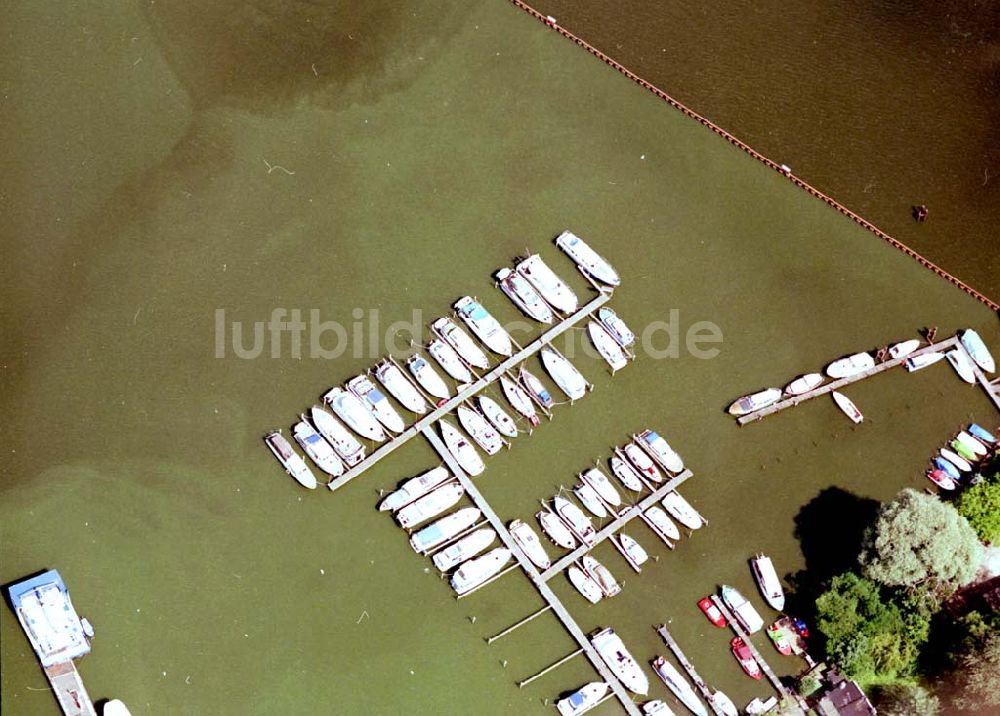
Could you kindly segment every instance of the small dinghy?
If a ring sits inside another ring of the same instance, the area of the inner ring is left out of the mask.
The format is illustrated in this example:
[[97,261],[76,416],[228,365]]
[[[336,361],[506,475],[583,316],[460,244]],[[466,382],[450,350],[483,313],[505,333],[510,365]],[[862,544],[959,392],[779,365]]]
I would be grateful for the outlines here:
[[699,699],[694,689],[675,667],[662,656],[657,656],[651,664],[654,671],[675,696],[693,713],[697,716],[708,716],[708,712],[704,705]]
[[705,524],[704,519],[687,500],[676,491],[671,491],[662,499],[661,503],[666,510],[677,520],[683,525],[689,529],[695,530],[700,528]]
[[721,592],[723,600],[746,631],[751,635],[761,630],[764,624],[763,620],[750,602],[735,588],[727,585],[722,585]]
[[439,424],[442,438],[454,458],[465,472],[473,476],[481,474],[485,469],[485,465],[475,449],[456,428],[445,420],[440,420]]
[[625,351],[603,326],[594,321],[589,321],[587,328],[588,334],[596,349],[614,372],[625,367],[628,362],[628,355]]
[[405,529],[410,529],[429,519],[437,516],[457,503],[466,492],[460,483],[452,482],[437,488],[400,509],[396,514],[397,523]]
[[972,436],[981,441],[988,444],[997,444],[997,438],[984,428],[977,424],[973,423],[968,426],[968,431]]
[[758,680],[762,677],[762,672],[760,667],[748,645],[741,637],[737,636],[731,640],[731,651],[745,673],[753,679]]
[[975,453],[978,457],[984,457],[989,453],[989,449],[981,442],[964,430],[958,433],[957,438],[959,441]]
[[600,519],[606,518],[608,513],[597,492],[588,484],[579,484],[573,487],[573,492],[586,509]]
[[938,456],[933,458],[932,461],[936,469],[944,472],[953,480],[957,481],[961,479],[961,474],[957,467],[948,460],[946,458]]
[[580,475],[581,479],[598,493],[603,501],[613,507],[619,507],[622,503],[622,499],[608,477],[597,468],[590,468]]
[[971,329],[967,329],[960,334],[960,341],[972,359],[984,372],[991,373],[995,372],[996,368],[994,359],[984,342],[977,332]]
[[833,391],[832,396],[837,406],[856,424],[863,422],[864,416],[850,398],[837,391]]
[[928,352],[907,358],[904,365],[908,372],[914,372],[920,370],[936,363],[944,358],[946,354],[939,352]]
[[785,595],[776,571],[770,558],[762,554],[757,554],[751,560],[751,568],[759,589],[766,602],[777,611],[783,611],[785,603]]
[[440,571],[445,572],[457,565],[479,554],[489,547],[496,540],[496,532],[489,528],[483,528],[474,531],[433,556],[433,562]]
[[551,395],[539,378],[522,366],[519,370],[519,377],[526,391],[538,405],[547,410],[552,408],[555,404],[555,402]]
[[592,682],[585,685],[567,697],[556,701],[556,708],[561,716],[579,716],[592,708],[606,696],[611,687],[605,682]]
[[638,567],[648,561],[649,557],[647,551],[634,539],[623,532],[618,535],[621,547],[634,566]]
[[600,282],[613,287],[620,285],[620,277],[613,267],[587,244],[584,240],[567,230],[562,232],[555,240],[556,245],[563,251],[575,262],[582,272]]
[[581,398],[586,394],[589,384],[584,377],[569,360],[549,347],[543,347],[540,353],[542,364],[560,389],[571,401]]
[[475,524],[481,516],[480,509],[467,506],[436,521],[412,534],[410,540],[411,546],[416,553],[426,553],[444,544]]
[[750,414],[769,406],[779,401],[782,396],[782,390],[775,388],[769,388],[758,392],[739,398],[730,405],[728,409],[729,414],[735,416],[740,416]]
[[839,359],[828,365],[826,369],[827,375],[832,378],[838,379],[856,375],[872,368],[875,366],[874,358],[867,352],[863,352]]
[[589,517],[585,515],[581,509],[564,497],[556,495],[553,499],[553,505],[556,513],[566,524],[574,535],[584,544],[591,545],[596,544],[596,532]]
[[921,341],[918,339],[912,339],[892,345],[889,349],[889,354],[892,360],[897,360],[907,356],[912,353],[920,347]]
[[567,314],[574,313],[578,307],[578,300],[575,294],[564,281],[557,276],[544,262],[539,255],[535,254],[515,264],[515,270],[529,282],[549,305],[561,312]]
[[283,435],[277,432],[272,432],[265,436],[264,440],[270,450],[285,470],[301,485],[309,489],[314,489],[318,486],[316,479],[303,458],[296,453]]
[[489,368],[489,359],[468,334],[448,317],[442,317],[432,322],[432,327],[438,335],[460,355],[468,364],[481,369]]
[[644,488],[637,471],[631,465],[628,461],[617,455],[610,457],[609,463],[612,472],[621,483],[627,488],[635,492],[642,492]]
[[655,484],[661,484],[664,480],[663,476],[647,453],[633,443],[624,446],[624,452],[632,465],[641,475]]
[[515,438],[518,434],[517,426],[513,419],[498,403],[488,396],[480,395],[477,399],[480,410],[499,433],[508,438]]
[[627,348],[631,346],[635,343],[635,336],[624,321],[610,308],[605,306],[600,308],[597,314],[598,320],[601,324],[608,332],[623,348]]
[[566,549],[574,549],[577,545],[577,541],[573,534],[562,520],[555,514],[547,510],[537,512],[536,516],[544,532],[556,545]]
[[513,346],[510,336],[493,315],[488,312],[479,302],[468,296],[464,296],[456,302],[453,306],[459,316],[479,339],[491,350],[497,354],[509,357],[513,352]]
[[387,438],[387,433],[369,408],[356,396],[336,386],[323,396],[323,400],[333,411],[349,427],[361,436],[380,442]]
[[555,317],[552,311],[532,285],[522,276],[508,268],[502,268],[495,275],[499,287],[518,308],[526,315],[541,323],[551,324]]
[[540,421],[535,408],[528,393],[519,385],[505,375],[500,375],[500,385],[505,397],[513,409],[529,420],[531,426],[537,426]]
[[593,635],[590,640],[594,648],[611,671],[629,691],[644,696],[649,692],[649,682],[638,663],[627,649],[620,638],[610,626]]
[[445,381],[425,359],[417,354],[407,359],[407,367],[419,385],[428,393],[441,401],[449,399],[451,394]]
[[957,485],[953,479],[948,474],[941,470],[936,469],[934,470],[928,471],[927,476],[935,485],[944,490],[951,491],[956,489]]
[[397,434],[405,431],[405,424],[401,417],[392,406],[386,396],[364,375],[359,375],[348,381],[346,385],[349,391],[365,403],[379,422],[387,429]]
[[598,603],[603,597],[603,593],[600,587],[591,577],[587,575],[577,566],[571,565],[567,570],[567,576],[570,582],[584,598],[592,604]]
[[819,373],[811,373],[800,376],[794,380],[785,387],[785,393],[789,396],[795,396],[802,395],[818,387],[825,381],[825,377]]
[[941,448],[940,453],[941,457],[947,460],[962,472],[972,472],[972,465],[962,457],[947,448]]
[[953,439],[949,444],[957,453],[971,463],[979,462],[979,456],[963,442],[957,439]]
[[365,457],[365,450],[363,445],[334,417],[318,406],[313,406],[310,411],[310,417],[314,425],[319,432],[333,447],[345,464],[350,467],[359,464]]
[[331,445],[304,418],[293,426],[293,437],[314,464],[329,475],[337,477],[343,474],[344,466]]
[[667,542],[678,541],[681,537],[678,527],[660,507],[654,505],[650,507],[643,513],[649,524],[660,537]]
[[608,569],[595,558],[588,553],[581,558],[580,563],[581,569],[597,583],[605,597],[613,597],[621,592],[621,587]]
[[427,350],[439,365],[444,369],[447,374],[460,383],[468,383],[473,381],[471,373],[458,354],[452,347],[440,339],[432,339],[427,346]]
[[474,410],[464,405],[460,405],[457,409],[458,420],[463,428],[488,455],[495,455],[503,448],[504,442],[494,427],[482,416]]
[[710,596],[707,596],[698,601],[698,607],[710,622],[715,626],[719,628],[725,628],[727,624],[727,620],[719,608],[714,602]]
[[530,525],[520,520],[513,520],[509,525],[509,531],[514,542],[518,545],[533,564],[540,569],[544,570],[551,566],[551,561],[537,535]]
[[399,367],[388,359],[376,366],[374,372],[377,379],[403,406],[412,412],[421,415],[425,414],[428,410],[427,402],[421,393],[410,381]]
[[958,349],[954,349],[945,353],[945,356],[955,371],[962,380],[969,384],[975,384],[976,378],[971,361],[963,350]]
[[453,588],[458,595],[463,595],[484,583],[501,571],[510,560],[512,555],[509,549],[502,547],[498,547],[483,555],[464,562],[453,574],[450,581]]
[[453,477],[445,466],[438,466],[404,482],[394,491],[385,497],[379,504],[378,511],[394,511],[399,509],[419,498]]
[[647,451],[653,459],[668,471],[676,475],[684,471],[684,464],[681,458],[661,436],[654,431],[648,429],[643,431],[638,435],[633,435],[633,440]]

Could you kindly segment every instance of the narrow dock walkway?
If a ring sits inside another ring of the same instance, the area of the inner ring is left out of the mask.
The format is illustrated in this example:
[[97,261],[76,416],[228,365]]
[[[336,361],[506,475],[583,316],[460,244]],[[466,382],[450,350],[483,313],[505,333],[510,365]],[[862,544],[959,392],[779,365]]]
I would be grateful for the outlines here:
[[669,480],[661,487],[635,504],[623,510],[619,513],[618,517],[603,527],[596,533],[596,542],[592,544],[582,544],[558,560],[540,575],[541,580],[546,582],[605,540],[630,521],[639,516],[647,509],[682,484],[694,474],[687,469],[677,476]]
[[43,668],[61,709],[66,716],[96,716],[95,708],[85,688],[73,661],[67,661]]
[[472,480],[466,475],[445,445],[430,425],[425,425],[422,432],[465,489],[467,494],[472,501],[483,513],[506,547],[510,550],[531,581],[591,662],[603,680],[607,682],[629,716],[642,716],[641,712],[632,700],[625,688],[609,669],[582,630],[559,599],[542,578],[533,564],[513,540],[505,525],[480,492]]
[[509,369],[530,357],[551,341],[587,317],[594,311],[611,299],[612,294],[604,292],[597,296],[575,313],[544,333],[538,338],[496,366],[443,405],[416,421],[403,432],[379,447],[360,463],[328,483],[327,487],[332,491],[336,490],[345,485],[424,430],[467,400],[495,381]]
[[962,346],[961,350],[966,353],[970,363],[973,367],[973,371],[978,383],[983,389],[998,411],[1000,411],[1000,380],[987,378],[979,367],[971,358]]
[[693,665],[687,658],[674,639],[665,625],[661,625],[655,629],[673,653],[677,660],[687,672],[690,679],[699,690],[711,709],[719,716],[726,716],[724,711],[713,702],[712,693],[702,678],[697,673]]

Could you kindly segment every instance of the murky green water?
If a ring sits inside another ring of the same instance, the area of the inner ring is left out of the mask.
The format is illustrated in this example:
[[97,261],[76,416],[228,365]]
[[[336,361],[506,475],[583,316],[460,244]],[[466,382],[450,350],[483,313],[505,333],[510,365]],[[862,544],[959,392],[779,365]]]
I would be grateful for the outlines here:
[[[372,365],[377,353],[323,360],[215,358],[214,311],[224,307],[229,321],[265,321],[273,308],[321,309],[325,320],[353,321],[353,309],[378,310],[382,327],[421,308],[429,321],[463,293],[477,294],[505,321],[519,316],[490,282],[490,274],[528,246],[569,279],[574,273],[549,240],[569,225],[613,259],[625,279],[612,304],[636,329],[677,312],[682,331],[701,319],[717,323],[726,338],[714,360],[644,358],[612,379],[589,357],[576,360],[597,389],[494,459],[479,484],[503,518],[530,518],[539,503],[630,433],[650,425],[664,433],[697,474],[684,490],[711,525],[669,554],[642,525],[627,530],[661,560],[635,576],[606,544],[596,552],[626,584],[623,596],[590,608],[559,578],[554,583],[585,630],[611,623],[641,661],[665,650],[650,626],[666,620],[703,675],[742,703],[767,689],[742,677],[720,632],[696,613],[694,602],[724,580],[755,594],[745,560],[757,549],[773,554],[782,575],[830,558],[826,545],[851,523],[854,504],[830,488],[883,499],[905,485],[923,487],[923,462],[945,435],[963,420],[996,421],[982,394],[959,383],[944,364],[915,375],[889,374],[850,389],[868,421],[855,429],[825,400],[740,430],[721,411],[738,394],[817,368],[835,356],[912,336],[921,326],[976,326],[993,345],[1000,345],[995,315],[505,3],[327,14],[310,6],[117,9],[91,5],[17,7],[5,67],[18,69],[5,88],[4,277],[3,403],[9,450],[3,475],[1,582],[47,566],[59,568],[98,636],[81,669],[92,697],[122,697],[135,713],[552,713],[543,701],[594,677],[581,657],[520,691],[515,683],[575,648],[556,620],[546,616],[490,647],[483,639],[542,605],[528,580],[514,575],[460,603],[375,506],[379,490],[438,461],[429,447],[416,440],[339,493],[300,491],[279,469],[258,438],[269,429],[288,425],[326,389]],[[53,713],[55,704],[10,611],[2,611],[2,705],[12,713]],[[777,670],[794,672],[799,663],[777,656],[759,639]]]

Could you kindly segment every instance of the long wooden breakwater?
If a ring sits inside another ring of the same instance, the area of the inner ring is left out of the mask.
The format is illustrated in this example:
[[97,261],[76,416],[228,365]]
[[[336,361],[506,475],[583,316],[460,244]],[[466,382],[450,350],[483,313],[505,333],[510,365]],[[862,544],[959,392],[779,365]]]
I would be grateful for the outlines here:
[[510,0],[513,4],[573,42],[673,107],[711,130],[733,145],[782,175],[812,196],[821,200],[859,225],[975,298],[994,311],[1000,311],[1000,305],[943,269],[908,246],[792,173],[789,168],[770,159],[730,133],[680,102],[573,33],[557,24],[554,18],[544,15],[522,0]]

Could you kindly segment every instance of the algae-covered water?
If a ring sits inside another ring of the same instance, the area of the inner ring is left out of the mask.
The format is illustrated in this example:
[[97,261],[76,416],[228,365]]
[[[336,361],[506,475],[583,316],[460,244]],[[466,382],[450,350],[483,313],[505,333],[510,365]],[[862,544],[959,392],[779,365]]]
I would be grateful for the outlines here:
[[[1000,345],[997,319],[984,307],[504,2],[389,5],[338,13],[313,5],[124,6],[35,4],[12,9],[5,112],[3,369],[5,433],[0,583],[47,567],[61,570],[78,610],[97,627],[93,653],[79,664],[93,698],[121,697],[135,713],[551,713],[552,699],[596,676],[581,656],[521,690],[516,683],[576,648],[555,618],[542,617],[489,647],[483,639],[542,606],[527,578],[513,574],[460,603],[376,505],[381,490],[438,462],[430,447],[416,439],[341,491],[305,492],[286,477],[259,440],[267,430],[288,426],[328,388],[364,370],[384,353],[383,333],[393,321],[429,321],[465,293],[477,295],[505,322],[520,318],[489,277],[526,249],[538,252],[584,296],[588,289],[550,239],[569,226],[614,261],[624,279],[611,304],[636,330],[673,321],[679,342],[698,321],[712,322],[723,335],[716,358],[644,355],[614,378],[579,349],[574,360],[596,389],[493,459],[478,484],[503,519],[530,518],[539,504],[630,433],[649,426],[665,434],[696,474],[682,490],[711,523],[670,553],[640,524],[627,530],[659,559],[635,576],[607,544],[596,553],[626,584],[622,595],[591,608],[559,577],[553,583],[585,631],[611,624],[643,663],[665,650],[651,627],[665,621],[704,677],[742,703],[769,689],[744,677],[728,652],[728,636],[700,617],[694,603],[724,581],[755,595],[746,561],[756,550],[772,554],[781,574],[830,569],[869,498],[884,499],[906,485],[922,488],[926,457],[963,420],[995,425],[996,415],[979,390],[960,384],[945,363],[912,376],[894,371],[849,389],[867,421],[855,428],[824,399],[740,430],[722,411],[734,397],[821,366],[838,355],[912,337],[923,326],[977,327],[991,345]],[[344,354],[334,359],[296,357],[288,339],[256,358],[217,357],[216,310],[250,334],[278,308],[345,325]],[[57,708],[12,613],[2,610],[2,700],[5,713],[52,714]],[[793,674],[801,663],[778,656],[760,639],[758,644],[778,671]],[[669,352],[666,329],[651,332],[653,349]],[[408,330],[393,329],[402,349]]]

